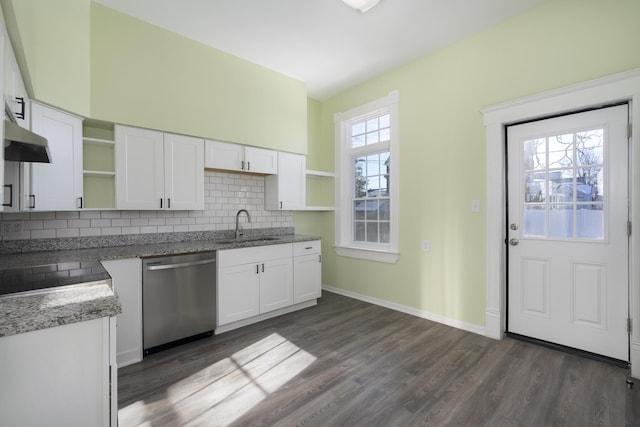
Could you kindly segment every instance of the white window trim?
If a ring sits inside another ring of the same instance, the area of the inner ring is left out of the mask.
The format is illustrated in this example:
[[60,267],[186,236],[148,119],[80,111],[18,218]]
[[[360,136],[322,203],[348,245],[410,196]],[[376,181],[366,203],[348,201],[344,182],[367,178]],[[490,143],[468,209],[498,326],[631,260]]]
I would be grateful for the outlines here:
[[[396,263],[399,258],[399,163],[399,148],[398,111],[399,91],[391,91],[387,96],[348,111],[334,114],[335,134],[336,175],[335,184],[335,248],[337,255],[354,258],[389,263]],[[368,244],[363,242],[353,242],[352,235],[352,211],[351,207],[352,193],[351,185],[345,185],[352,180],[351,150],[350,145],[343,142],[351,140],[351,131],[350,120],[369,115],[375,116],[380,114],[381,110],[390,113],[390,144],[389,148],[392,165],[390,172],[390,180],[392,184],[390,198],[390,240],[389,245]]]

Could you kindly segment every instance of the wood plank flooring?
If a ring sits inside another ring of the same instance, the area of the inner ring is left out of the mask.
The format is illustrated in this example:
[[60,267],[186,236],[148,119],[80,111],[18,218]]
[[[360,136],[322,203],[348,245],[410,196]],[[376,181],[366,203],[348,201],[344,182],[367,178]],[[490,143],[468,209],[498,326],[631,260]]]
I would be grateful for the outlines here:
[[119,370],[119,426],[135,426],[421,426],[640,426],[640,380],[632,390],[627,387],[628,370],[508,338],[497,341],[325,291],[317,306],[149,356],[142,362]]

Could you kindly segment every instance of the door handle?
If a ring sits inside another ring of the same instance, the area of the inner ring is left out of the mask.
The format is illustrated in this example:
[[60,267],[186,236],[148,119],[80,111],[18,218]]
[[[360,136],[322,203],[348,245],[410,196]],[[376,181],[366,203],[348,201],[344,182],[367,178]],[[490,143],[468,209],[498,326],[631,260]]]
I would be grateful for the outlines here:
[[519,240],[514,238],[513,238],[509,240],[509,244],[512,246],[517,246],[519,244]]

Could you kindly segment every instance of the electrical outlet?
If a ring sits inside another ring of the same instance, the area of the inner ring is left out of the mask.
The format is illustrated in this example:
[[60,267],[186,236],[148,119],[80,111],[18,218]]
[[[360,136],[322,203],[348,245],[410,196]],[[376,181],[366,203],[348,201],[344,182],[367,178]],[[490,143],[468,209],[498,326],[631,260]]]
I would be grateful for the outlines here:
[[478,200],[472,200],[471,207],[471,211],[475,213],[480,212],[480,201]]
[[2,223],[2,236],[9,238],[22,237],[23,231],[23,223],[20,221],[6,221]]
[[423,240],[422,243],[422,251],[425,252],[430,252],[430,241],[428,240]]

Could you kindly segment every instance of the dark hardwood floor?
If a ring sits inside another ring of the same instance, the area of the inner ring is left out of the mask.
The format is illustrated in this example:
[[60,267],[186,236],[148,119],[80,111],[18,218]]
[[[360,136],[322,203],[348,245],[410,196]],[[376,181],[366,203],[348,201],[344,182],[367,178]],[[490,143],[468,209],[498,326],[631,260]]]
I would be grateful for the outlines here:
[[119,426],[273,426],[616,426],[640,426],[640,383],[633,389],[627,388],[628,370],[508,338],[497,341],[325,291],[317,306],[149,356],[142,362],[119,370]]

